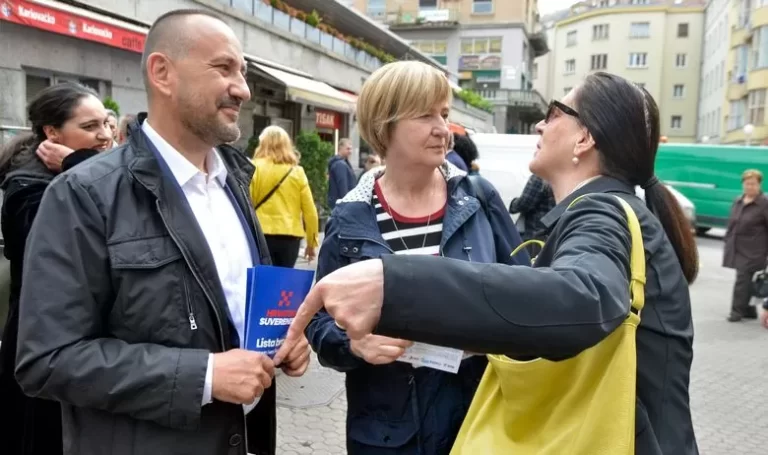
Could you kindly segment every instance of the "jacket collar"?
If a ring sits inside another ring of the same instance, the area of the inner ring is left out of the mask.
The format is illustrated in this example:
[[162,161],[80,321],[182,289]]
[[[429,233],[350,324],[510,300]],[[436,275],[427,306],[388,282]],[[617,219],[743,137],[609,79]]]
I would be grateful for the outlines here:
[[[128,165],[129,169],[138,180],[153,192],[158,193],[162,182],[162,172],[156,157],[147,144],[148,138],[144,132],[142,126],[147,117],[147,113],[141,112],[138,117],[129,127],[129,143],[133,149],[134,158]],[[228,174],[232,176],[238,184],[246,187],[250,184],[255,168],[251,162],[239,151],[231,146],[225,144],[215,147],[221,159]]]
[[[385,172],[387,167],[383,166],[379,169],[372,170],[363,176],[356,187],[338,202],[333,212],[333,217],[339,220],[339,237],[348,239],[363,238],[377,241],[382,244],[386,244],[380,233],[376,220],[375,209],[371,203],[375,180]],[[460,183],[466,179],[467,174],[446,160],[441,166],[440,170],[446,180],[448,196],[445,215],[443,219],[443,233],[441,247],[454,234],[458,231],[475,212],[480,209],[480,202]]]
[[573,201],[583,195],[594,193],[623,193],[635,195],[633,186],[614,178],[606,176],[602,176],[579,187],[558,204],[540,220],[548,232],[551,229],[565,212]]

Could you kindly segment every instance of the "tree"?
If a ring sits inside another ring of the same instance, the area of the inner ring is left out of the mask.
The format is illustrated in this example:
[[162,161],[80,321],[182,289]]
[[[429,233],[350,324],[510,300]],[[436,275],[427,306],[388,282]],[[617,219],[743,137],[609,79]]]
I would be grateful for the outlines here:
[[297,137],[295,143],[297,149],[301,155],[301,159],[300,164],[304,169],[307,176],[314,200],[317,206],[323,209],[321,212],[327,212],[328,209],[327,204],[328,180],[327,170],[328,162],[334,153],[333,144],[323,141],[316,131],[301,131]]

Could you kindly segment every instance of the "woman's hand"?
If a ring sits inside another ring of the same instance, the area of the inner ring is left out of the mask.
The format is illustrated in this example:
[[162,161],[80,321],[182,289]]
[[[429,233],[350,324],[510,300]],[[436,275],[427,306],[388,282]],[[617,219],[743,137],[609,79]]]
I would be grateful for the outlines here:
[[309,262],[311,262],[315,260],[316,256],[316,247],[312,247],[308,246],[305,249],[305,259]]
[[315,285],[299,308],[282,346],[274,358],[275,364],[280,364],[293,349],[294,345],[299,344],[304,336],[304,331],[314,315],[323,307],[335,320],[338,326],[345,330],[351,340],[361,340],[372,333],[379,321],[383,304],[383,289],[384,285],[383,266],[381,259],[371,259],[346,266],[326,276]]
[[768,309],[763,309],[760,315],[760,320],[762,325],[767,329],[768,329]]
[[379,365],[388,364],[394,362],[404,354],[406,349],[414,343],[404,340],[369,334],[358,340],[350,340],[350,349],[353,354],[370,364]]
[[61,172],[63,160],[74,151],[73,150],[65,146],[52,142],[49,140],[44,140],[39,146],[36,152],[37,155],[49,170],[56,172]]

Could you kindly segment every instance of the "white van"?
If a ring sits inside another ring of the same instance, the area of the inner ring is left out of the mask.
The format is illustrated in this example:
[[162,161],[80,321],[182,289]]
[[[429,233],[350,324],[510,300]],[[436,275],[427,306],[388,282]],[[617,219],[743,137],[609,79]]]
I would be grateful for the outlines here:
[[[512,199],[520,195],[530,176],[529,164],[533,157],[540,136],[535,135],[494,134],[477,133],[470,136],[476,145],[479,153],[478,165],[480,174],[494,185],[499,192],[504,202],[507,207]],[[672,187],[665,184],[676,198],[689,221],[695,226],[695,206],[688,198]],[[638,187],[635,192],[639,197],[644,198],[644,191]]]

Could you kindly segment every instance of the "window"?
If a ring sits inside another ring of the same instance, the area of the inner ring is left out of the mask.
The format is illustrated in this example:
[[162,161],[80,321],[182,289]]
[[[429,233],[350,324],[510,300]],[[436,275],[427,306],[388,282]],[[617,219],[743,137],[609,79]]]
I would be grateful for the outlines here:
[[593,26],[593,40],[601,40],[608,39],[609,35],[609,24],[601,24]]
[[630,0],[630,4],[633,5],[647,5],[649,4],[649,0]]
[[765,113],[766,89],[751,90],[748,95],[749,123],[756,125],[763,125],[765,122]]
[[599,7],[606,7],[610,6],[610,1],[608,0],[598,0],[597,5]]
[[419,0],[419,9],[424,10],[432,10],[437,9],[437,0]]
[[671,128],[674,129],[681,129],[682,127],[682,116],[678,115],[675,115],[671,116]]
[[386,0],[368,0],[367,5],[367,15],[372,18],[377,19],[383,18],[386,14]]
[[768,67],[768,26],[762,26],[756,30],[752,39],[752,62],[753,64],[752,69],[763,68]]
[[675,66],[678,68],[685,68],[687,65],[687,54],[685,53],[678,53],[677,55],[676,53]]
[[629,57],[628,68],[643,68],[647,67],[647,53],[630,53]]
[[675,84],[673,87],[673,97],[676,98],[683,98],[684,96],[684,85],[682,84]]
[[567,74],[571,74],[575,72],[575,59],[570,59],[565,61],[565,69],[564,73]]
[[607,68],[607,54],[593,54],[591,57],[591,70],[599,70]]
[[564,91],[563,95],[565,96],[569,94],[568,93],[572,90],[572,87],[566,87],[565,86]]
[[735,101],[730,101],[730,108],[728,118],[728,130],[735,130],[743,127],[745,123],[744,122],[744,117],[746,109],[746,103],[745,99]]
[[687,38],[689,35],[689,24],[687,23],[679,23],[677,29],[677,37],[683,38]]
[[447,50],[447,42],[443,40],[420,40],[411,42],[412,47],[427,55],[434,56],[446,56]]
[[493,0],[473,0],[472,7],[472,14],[493,14]]
[[567,33],[566,38],[566,46],[568,47],[575,46],[577,43],[577,31],[571,31]]
[[501,53],[502,49],[502,38],[498,37],[480,37],[478,38],[466,38],[461,40],[461,54],[466,55],[472,55],[494,53]]
[[[737,83],[743,83],[742,77],[746,75],[747,70],[748,56],[748,49],[746,45],[739,45],[735,51],[735,57],[733,73],[733,80],[730,82]],[[753,41],[757,37],[753,37]]]
[[646,38],[650,37],[650,22],[634,22],[630,24],[630,32],[629,36],[632,38]]
[[538,76],[538,63],[536,62],[535,61],[532,67],[532,78],[533,80],[537,80]]

